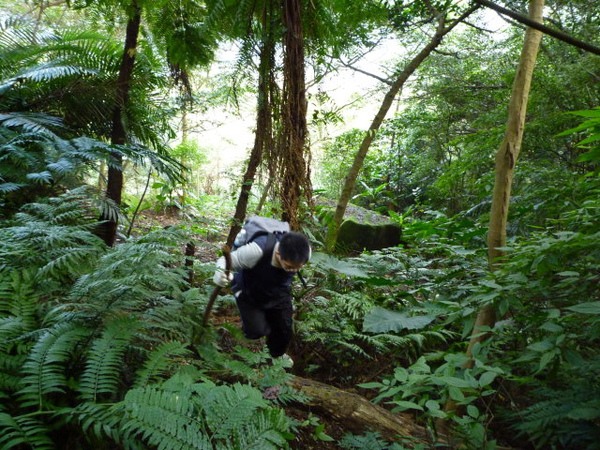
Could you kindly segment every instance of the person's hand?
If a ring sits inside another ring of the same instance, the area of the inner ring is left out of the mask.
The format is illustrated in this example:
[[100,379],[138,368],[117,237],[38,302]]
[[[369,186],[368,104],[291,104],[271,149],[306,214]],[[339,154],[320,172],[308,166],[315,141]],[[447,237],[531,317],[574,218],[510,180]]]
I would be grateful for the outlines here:
[[232,280],[233,279],[233,275],[231,273],[227,274],[226,273],[222,268],[218,267],[214,274],[213,281],[216,285],[220,287],[224,287],[228,285]]

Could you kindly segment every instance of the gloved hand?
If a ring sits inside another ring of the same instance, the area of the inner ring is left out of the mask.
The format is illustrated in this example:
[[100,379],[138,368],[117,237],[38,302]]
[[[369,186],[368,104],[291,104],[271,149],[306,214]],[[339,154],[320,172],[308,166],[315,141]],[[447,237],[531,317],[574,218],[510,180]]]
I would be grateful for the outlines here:
[[231,273],[227,274],[226,274],[224,270],[220,269],[217,269],[214,274],[213,281],[217,286],[224,287],[228,285],[233,279],[233,275]]
[[224,287],[228,285],[233,279],[232,273],[226,274],[225,267],[225,262],[224,258],[220,258],[217,261],[217,268],[213,277],[213,281],[217,286]]

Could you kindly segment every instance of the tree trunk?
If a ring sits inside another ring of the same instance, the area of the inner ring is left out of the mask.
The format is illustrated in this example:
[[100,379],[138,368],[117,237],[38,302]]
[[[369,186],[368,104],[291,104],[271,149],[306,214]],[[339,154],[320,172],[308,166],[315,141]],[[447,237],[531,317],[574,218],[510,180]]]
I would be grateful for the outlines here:
[[[189,180],[188,175],[186,154],[187,148],[182,154],[180,158],[181,170],[180,176],[182,181],[181,186],[181,191],[179,195],[179,203],[181,206],[183,208],[187,200],[187,191],[189,187]],[[182,109],[181,127],[182,135],[182,139],[181,143],[186,144],[189,138],[189,125],[187,109],[188,102],[183,100]]]
[[[495,270],[505,256],[505,252],[501,249],[506,246],[506,231],[509,207],[514,170],[520,152],[525,123],[527,105],[533,72],[542,35],[540,31],[530,27],[526,30],[524,42],[509,104],[507,125],[504,138],[495,156],[495,179],[489,225],[488,238],[488,259],[491,270]],[[481,332],[481,327],[494,327],[496,318],[495,311],[492,305],[485,305],[479,312],[467,352],[467,356],[472,356],[472,350],[474,345],[483,341],[488,336]],[[543,0],[532,0],[529,7],[529,15],[532,20],[542,22]]]
[[[527,28],[524,43],[509,105],[507,126],[504,138],[495,158],[495,182],[492,199],[491,215],[489,224],[488,245],[488,258],[492,270],[500,260],[505,253],[497,248],[506,246],[506,229],[514,168],[520,152],[525,122],[527,105],[534,67],[541,39],[542,33],[532,28]],[[530,16],[533,20],[542,21],[543,0],[532,0],[529,11]]]
[[[124,145],[127,141],[127,134],[124,125],[123,116],[128,100],[131,81],[134,65],[141,19],[141,9],[134,0],[132,5],[134,13],[127,23],[125,43],[117,84],[116,104],[113,113],[111,143],[117,145]],[[110,166],[108,172],[108,177],[106,194],[108,198],[114,201],[116,205],[121,206],[123,183],[123,172],[122,167],[114,167]],[[102,237],[106,244],[112,247],[115,243],[118,221],[107,217],[102,217],[103,223],[101,229]],[[122,156],[114,152],[113,156],[119,166],[122,165]]]
[[307,197],[308,201],[312,198],[308,165],[305,157],[307,128],[306,121],[306,96],[304,62],[304,53],[302,19],[302,2],[297,0],[283,0],[282,18],[285,29],[284,40],[284,81],[282,105],[282,136],[280,150],[282,156],[280,170],[282,174],[281,182],[279,191],[283,209],[282,218],[290,223],[292,229],[299,229],[298,210],[302,193]]
[[308,401],[299,405],[300,408],[307,408],[339,423],[344,430],[356,434],[362,434],[368,431],[378,431],[384,439],[394,442],[398,442],[398,436],[412,438],[412,443],[431,444],[430,437],[426,429],[414,423],[412,419],[407,416],[396,414],[370,402],[362,396],[339,389],[332,386],[315,381],[295,376],[287,384],[311,397]]
[[[506,231],[514,168],[520,152],[526,116],[526,110],[534,67],[542,35],[541,32],[529,27],[526,31],[524,43],[509,105],[507,125],[504,138],[496,154],[495,163],[495,179],[489,225],[488,238],[488,260],[492,271],[496,269],[506,254],[501,248],[506,247]],[[479,312],[475,325],[472,338],[467,351],[467,356],[472,356],[472,350],[474,345],[483,341],[488,336],[481,332],[481,327],[494,327],[496,318],[495,311],[492,305],[485,305]],[[530,19],[538,21],[542,21],[543,0],[533,0],[530,4],[529,11]]]
[[260,53],[258,93],[257,122],[255,133],[255,139],[246,171],[243,177],[240,195],[238,199],[235,212],[227,241],[227,246],[232,247],[235,237],[240,230],[247,212],[248,203],[257,170],[262,161],[265,148],[272,148],[274,144],[273,135],[273,120],[272,109],[275,92],[273,85],[275,84],[274,73],[275,44],[271,28],[272,2],[267,2],[262,17],[263,33],[262,44]]
[[[530,27],[526,31],[522,50],[508,109],[508,119],[504,138],[497,152],[495,162],[495,181],[493,193],[488,235],[488,259],[490,268],[493,272],[502,263],[505,253],[501,248],[506,246],[506,229],[514,168],[520,152],[525,123],[527,105],[534,67],[542,35],[540,31]],[[466,353],[469,359],[463,368],[470,368],[474,366],[473,351],[475,345],[479,344],[490,336],[486,331],[494,326],[496,322],[496,311],[492,304],[482,306],[478,313]],[[529,7],[529,16],[531,20],[542,22],[543,0],[532,0]],[[450,400],[445,407],[446,411],[456,411],[456,404]],[[446,424],[440,423],[442,430]]]
[[419,66],[441,43],[444,36],[448,33],[459,23],[476,10],[479,6],[473,6],[460,17],[452,22],[449,26],[445,27],[446,17],[439,16],[437,29],[431,40],[410,62],[398,76],[385,96],[381,105],[354,158],[353,163],[347,175],[334,215],[333,220],[329,227],[326,244],[328,251],[334,251],[340,226],[356,183],[356,180],[361,169],[368,151],[373,140],[396,96],[407,80]]

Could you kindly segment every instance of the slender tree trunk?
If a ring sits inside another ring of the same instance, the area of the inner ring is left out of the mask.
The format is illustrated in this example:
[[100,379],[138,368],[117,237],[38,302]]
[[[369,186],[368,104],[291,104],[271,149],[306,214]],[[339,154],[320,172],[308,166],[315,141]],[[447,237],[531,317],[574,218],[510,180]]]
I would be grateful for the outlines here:
[[[124,125],[123,116],[128,100],[134,64],[141,19],[141,9],[134,0],[132,4],[134,12],[127,24],[124,50],[117,82],[116,104],[113,113],[111,144],[122,145],[127,142],[127,134]],[[123,183],[123,172],[122,167],[114,167],[110,166],[108,170],[108,177],[106,194],[108,198],[114,201],[116,205],[121,206]],[[102,216],[103,223],[101,232],[103,240],[110,246],[114,245],[117,232],[117,220]],[[123,165],[122,156],[116,153],[112,155],[119,166]]]
[[[488,245],[488,254],[490,265],[493,270],[505,253],[498,248],[506,246],[506,229],[514,168],[520,152],[525,123],[527,105],[533,72],[542,35],[541,32],[530,27],[526,30],[524,43],[509,105],[507,127],[503,141],[496,155],[495,164],[495,182],[492,199],[491,215],[489,224]],[[543,0],[532,0],[530,4],[529,13],[531,20],[542,21]]]
[[[183,208],[186,202],[187,190],[189,188],[188,171],[186,168],[187,161],[186,157],[185,152],[181,155],[180,162],[181,166],[181,177],[182,181],[181,186],[181,192],[179,196],[179,202],[182,208]],[[186,144],[189,138],[189,123],[188,119],[187,106],[188,102],[184,101],[182,107],[182,118],[181,122],[182,138],[182,144]]]
[[285,30],[284,39],[284,81],[282,105],[282,136],[280,150],[282,157],[282,163],[280,169],[282,173],[282,181],[280,187],[280,194],[283,210],[282,218],[289,222],[292,229],[299,229],[298,210],[303,192],[310,203],[312,197],[308,164],[306,158],[306,139],[307,135],[306,112],[307,108],[304,63],[304,53],[302,19],[302,2],[298,0],[283,0],[283,8],[282,13]]
[[[505,252],[501,248],[506,247],[506,230],[512,182],[516,163],[520,152],[525,123],[527,105],[533,72],[541,39],[542,33],[534,28],[528,27],[525,34],[524,42],[509,104],[507,125],[504,138],[496,154],[495,165],[495,181],[493,193],[488,235],[488,257],[490,268],[493,272],[498,268],[505,256]],[[496,312],[493,304],[482,306],[478,313],[466,353],[469,359],[463,368],[470,368],[474,366],[473,351],[475,345],[479,344],[490,336],[486,331],[493,327],[496,322]],[[531,0],[529,7],[529,18],[541,23],[544,0]],[[445,407],[446,411],[456,411],[456,405],[453,401],[449,401]],[[440,421],[438,428],[444,430],[446,425]]]
[[100,192],[106,188],[105,184],[106,184],[104,179],[106,171],[106,163],[103,159],[100,163],[99,171],[98,176],[98,188]]
[[354,158],[353,163],[346,177],[333,219],[329,227],[326,246],[329,251],[334,251],[339,230],[348,204],[355,186],[358,175],[363,165],[366,155],[375,136],[399,91],[407,80],[416,70],[419,66],[441,43],[444,36],[448,33],[459,23],[476,10],[479,6],[473,6],[458,19],[454,20],[449,26],[445,26],[446,20],[444,16],[439,16],[437,29],[431,40],[410,62],[398,76],[385,96],[381,105]]
[[257,120],[254,145],[251,151],[250,158],[242,181],[241,192],[237,202],[232,224],[227,240],[227,245],[231,248],[236,235],[240,230],[247,212],[249,199],[258,167],[262,161],[265,148],[273,148],[273,118],[272,111],[274,91],[272,87],[275,82],[273,73],[275,54],[275,44],[271,28],[272,8],[272,2],[268,1],[265,6],[262,19],[263,33],[260,55],[258,91]]
[[[525,124],[527,105],[533,72],[541,39],[543,34],[534,28],[528,27],[525,34],[524,43],[508,109],[508,119],[504,138],[496,154],[495,163],[495,181],[493,193],[488,235],[488,260],[492,271],[496,269],[505,257],[505,252],[501,249],[506,246],[506,231],[509,207],[514,170],[520,151]],[[475,325],[472,338],[466,354],[471,358],[473,346],[486,338],[486,334],[481,332],[481,327],[494,327],[496,318],[495,311],[492,305],[487,305],[480,310]],[[529,7],[529,17],[533,20],[541,22],[544,0],[532,0]]]
[[271,190],[272,186],[272,182],[273,178],[269,177],[266,184],[263,189],[262,193],[256,208],[257,213],[260,214],[265,204],[270,190]]
[[[505,252],[501,248],[506,246],[506,230],[514,169],[520,152],[525,122],[527,105],[533,72],[542,33],[530,27],[526,29],[524,43],[509,105],[507,125],[504,138],[496,154],[495,163],[495,181],[493,193],[488,235],[488,258],[491,270],[495,270],[505,256]],[[495,311],[493,305],[486,305],[479,311],[469,346],[466,353],[471,358],[474,345],[483,341],[488,336],[481,331],[481,327],[494,327],[496,318]],[[529,9],[530,19],[538,21],[542,21],[543,0],[532,0]]]

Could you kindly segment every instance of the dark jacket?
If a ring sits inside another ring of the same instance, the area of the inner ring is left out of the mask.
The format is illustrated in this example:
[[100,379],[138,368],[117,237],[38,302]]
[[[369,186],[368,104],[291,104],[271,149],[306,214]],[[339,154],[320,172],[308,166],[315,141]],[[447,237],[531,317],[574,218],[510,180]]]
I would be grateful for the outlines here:
[[263,250],[264,254],[254,267],[247,269],[242,269],[235,273],[232,288],[233,292],[243,291],[251,296],[255,302],[263,304],[279,300],[289,299],[291,295],[291,285],[294,274],[272,265],[273,249],[268,250],[267,236],[259,236],[253,241]]

